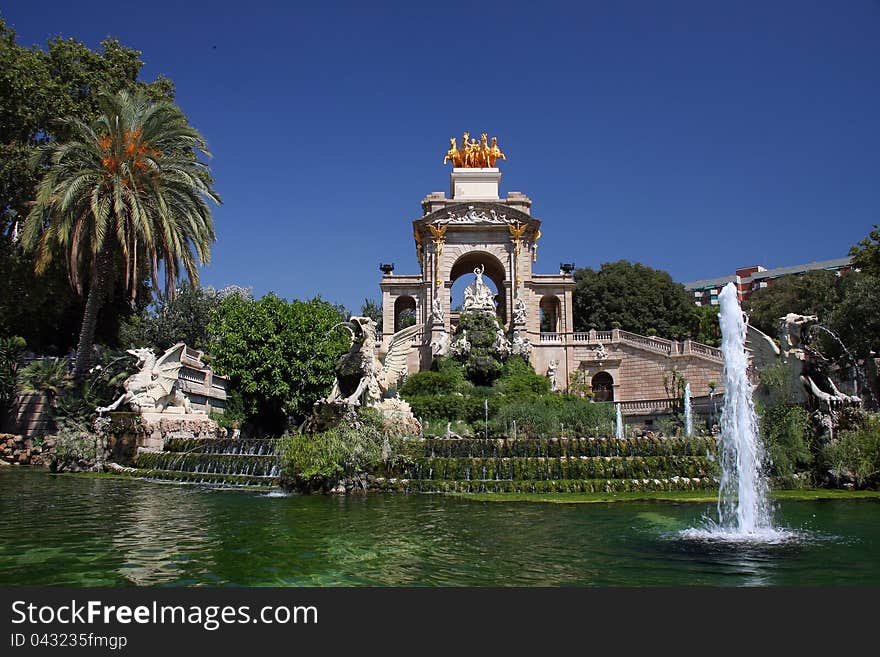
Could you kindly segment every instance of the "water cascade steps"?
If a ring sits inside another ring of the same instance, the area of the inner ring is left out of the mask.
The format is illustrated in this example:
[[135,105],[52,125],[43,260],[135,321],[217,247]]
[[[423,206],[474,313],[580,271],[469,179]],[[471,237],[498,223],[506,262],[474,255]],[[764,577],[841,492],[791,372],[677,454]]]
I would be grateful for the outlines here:
[[278,487],[280,474],[280,458],[275,450],[277,441],[266,439],[167,439],[162,452],[140,452],[135,459],[135,468],[128,473],[133,476],[156,480],[196,484],[218,487],[239,487],[269,489]]
[[708,437],[642,438],[485,439],[451,439],[429,438],[424,441],[423,455],[406,465],[381,474],[377,482],[379,489],[406,492],[490,492],[537,493],[702,490],[717,488],[716,440]]
[[[450,492],[485,492],[538,493],[700,490],[717,488],[716,442],[714,438],[700,437],[642,438],[476,439],[425,438],[418,455],[405,464],[376,472],[375,487],[380,491],[437,493]],[[276,441],[265,439],[180,439],[167,439],[162,452],[140,452],[128,474],[149,479],[221,487],[270,489],[279,486],[281,466]]]

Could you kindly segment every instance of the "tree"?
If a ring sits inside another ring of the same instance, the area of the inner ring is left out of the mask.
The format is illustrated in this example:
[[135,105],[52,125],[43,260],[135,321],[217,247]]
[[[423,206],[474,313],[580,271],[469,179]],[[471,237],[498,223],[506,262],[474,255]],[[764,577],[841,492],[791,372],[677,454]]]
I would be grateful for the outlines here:
[[66,142],[53,142],[38,149],[31,164],[45,168],[35,201],[22,230],[22,244],[26,250],[36,250],[36,271],[44,270],[57,251],[65,253],[70,281],[79,294],[88,293],[77,349],[75,375],[80,378],[88,368],[99,310],[113,283],[114,260],[121,257],[124,263],[124,282],[133,302],[146,269],[151,275],[155,289],[159,289],[159,266],[165,271],[165,294],[171,294],[184,271],[192,285],[198,284],[198,264],[210,261],[210,246],[215,237],[211,211],[206,199],[219,203],[207,166],[194,156],[194,150],[209,156],[205,140],[173,103],[166,101],[151,102],[142,94],[131,96],[125,91],[100,96],[104,113],[91,125],[73,117],[66,119],[72,137]]
[[817,315],[822,321],[826,320],[831,310],[841,299],[838,276],[834,272],[818,270],[798,275],[790,275],[777,280],[767,287],[755,291],[745,305],[751,324],[772,337],[776,337],[780,318],[789,313],[808,315]]
[[365,298],[360,311],[361,316],[372,318],[376,324],[377,334],[381,335],[383,330],[383,314],[381,305],[373,299]]
[[212,288],[206,288],[184,285],[177,290],[174,296],[158,299],[146,309],[123,322],[120,328],[120,344],[125,347],[136,347],[147,346],[162,352],[178,342],[184,342],[192,348],[205,351],[209,345],[208,327],[214,312],[219,306],[226,294],[225,290],[217,291]]
[[[26,340],[30,348],[61,353],[75,344],[83,310],[82,301],[68,285],[66,269],[59,259],[40,276],[35,275],[32,259],[23,254],[15,239],[35,194],[40,172],[29,166],[29,160],[40,145],[70,138],[68,126],[55,120],[59,117],[73,115],[89,122],[98,116],[98,96],[101,91],[141,91],[153,99],[174,99],[173,83],[161,76],[151,83],[138,80],[142,65],[141,52],[121,46],[115,38],[101,41],[101,51],[93,51],[75,39],[51,39],[45,49],[19,46],[13,32],[0,17],[0,278],[4,283],[0,288],[0,335],[18,334]],[[106,303],[113,312],[104,312],[95,331],[102,342],[115,343],[118,319],[132,311],[122,290],[118,290]],[[143,285],[138,292],[136,311],[148,300],[148,288]]]
[[343,330],[330,330],[341,321],[337,307],[319,298],[308,301],[287,301],[271,293],[258,300],[248,299],[237,296],[228,297],[221,302],[208,328],[213,337],[211,351],[214,356],[214,368],[220,374],[230,377],[232,384],[241,394],[246,414],[270,433],[280,433],[286,426],[288,417],[305,418],[315,401],[329,392],[334,378],[334,368],[339,358],[348,347],[348,334]]
[[861,270],[862,272],[875,277],[880,277],[880,226],[875,224],[867,237],[851,248],[849,254],[853,260],[853,266]]
[[580,269],[575,272],[576,285],[573,296],[573,306],[575,330],[584,331],[591,329],[608,330],[616,323],[624,330],[645,334],[652,329],[659,335],[666,338],[678,338],[690,335],[695,311],[693,301],[682,285],[674,282],[668,273],[637,263],[619,261],[602,264],[598,271],[588,268]]
[[691,335],[695,340],[701,343],[716,347],[720,345],[721,337],[719,318],[720,306],[706,305],[704,306],[695,306],[693,327]]

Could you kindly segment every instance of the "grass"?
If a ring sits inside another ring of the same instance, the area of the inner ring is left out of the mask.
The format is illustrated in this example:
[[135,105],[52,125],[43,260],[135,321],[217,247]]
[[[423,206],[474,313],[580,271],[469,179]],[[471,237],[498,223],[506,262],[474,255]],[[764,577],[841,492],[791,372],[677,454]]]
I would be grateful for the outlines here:
[[[717,500],[717,491],[635,491],[615,493],[558,493],[554,494],[526,493],[454,493],[450,495],[481,502],[519,502],[569,504],[598,503],[642,501],[668,501],[688,503],[711,503]],[[863,499],[880,499],[880,491],[851,491],[835,489],[800,489],[771,491],[771,497],[776,500],[805,500],[838,499],[848,500]]]

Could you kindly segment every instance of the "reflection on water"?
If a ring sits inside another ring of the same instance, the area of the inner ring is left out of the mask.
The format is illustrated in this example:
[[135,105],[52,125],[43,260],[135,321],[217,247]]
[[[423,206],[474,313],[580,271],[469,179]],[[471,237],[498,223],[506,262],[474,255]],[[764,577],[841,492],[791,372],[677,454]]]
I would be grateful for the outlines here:
[[802,540],[776,545],[710,543],[682,538],[680,532],[698,521],[710,505],[663,503],[630,503],[574,505],[485,503],[441,496],[337,497],[270,496],[263,493],[208,490],[124,479],[50,475],[41,471],[0,470],[0,585],[107,585],[392,585],[660,586],[685,585],[775,586],[786,585],[880,585],[880,502],[786,502],[776,513],[783,525],[796,529]]
[[199,582],[177,582],[186,566],[194,557],[202,561],[202,570],[206,575],[212,571],[213,555],[210,549],[212,516],[205,502],[211,495],[189,489],[170,505],[165,495],[155,495],[148,489],[144,495],[138,495],[136,490],[129,509],[123,516],[124,521],[119,530],[109,537],[121,560],[117,573],[134,585],[157,585],[174,583],[195,584]]

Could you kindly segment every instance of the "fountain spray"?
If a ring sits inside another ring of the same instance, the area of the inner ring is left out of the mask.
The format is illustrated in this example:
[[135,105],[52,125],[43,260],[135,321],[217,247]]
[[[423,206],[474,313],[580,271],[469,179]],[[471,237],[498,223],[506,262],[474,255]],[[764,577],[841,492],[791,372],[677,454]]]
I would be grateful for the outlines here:
[[692,405],[690,384],[686,383],[684,391],[684,412],[685,434],[688,438],[693,436],[693,426]]
[[767,499],[768,487],[763,471],[764,451],[758,433],[757,422],[752,395],[752,386],[747,374],[748,362],[745,346],[747,325],[737,298],[736,286],[729,282],[719,295],[720,311],[719,317],[722,336],[722,349],[724,360],[725,394],[721,418],[721,460],[722,471],[718,503],[719,525],[740,534],[754,534],[771,528],[769,507]]

